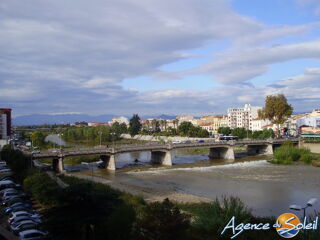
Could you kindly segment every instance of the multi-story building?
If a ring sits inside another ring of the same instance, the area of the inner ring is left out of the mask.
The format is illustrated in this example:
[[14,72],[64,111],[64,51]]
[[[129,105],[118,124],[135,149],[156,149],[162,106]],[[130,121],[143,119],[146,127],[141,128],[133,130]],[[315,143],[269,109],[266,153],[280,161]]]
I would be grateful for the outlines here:
[[7,108],[0,108],[0,139],[9,139],[12,133],[11,124],[11,109]]
[[242,108],[229,108],[228,111],[228,126],[233,129],[236,128],[243,128],[247,129],[252,130],[252,119],[254,119],[258,117],[258,110],[263,108],[261,107],[252,106],[249,104],[244,104],[246,105]]

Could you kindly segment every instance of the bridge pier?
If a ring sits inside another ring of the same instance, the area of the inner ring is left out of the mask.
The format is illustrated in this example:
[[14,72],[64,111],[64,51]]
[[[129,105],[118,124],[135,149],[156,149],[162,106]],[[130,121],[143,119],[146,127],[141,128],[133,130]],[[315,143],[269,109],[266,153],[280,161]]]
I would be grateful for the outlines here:
[[151,151],[151,162],[156,164],[160,164],[168,166],[172,166],[172,155],[173,155],[172,151],[168,150],[164,151]]
[[116,162],[117,154],[112,154],[110,155],[100,155],[100,159],[105,162],[105,168],[109,170],[113,170],[112,171],[116,170]]
[[61,173],[65,173],[66,171],[64,167],[64,158],[62,157],[58,157],[60,158],[55,158],[53,159],[52,168],[55,172]]
[[273,153],[273,144],[267,144],[263,145],[248,145],[247,147],[247,151],[248,155],[254,155],[261,154],[272,155]]
[[235,160],[235,156],[233,147],[229,146],[231,147],[218,147],[210,148],[209,158],[214,159],[222,159]]

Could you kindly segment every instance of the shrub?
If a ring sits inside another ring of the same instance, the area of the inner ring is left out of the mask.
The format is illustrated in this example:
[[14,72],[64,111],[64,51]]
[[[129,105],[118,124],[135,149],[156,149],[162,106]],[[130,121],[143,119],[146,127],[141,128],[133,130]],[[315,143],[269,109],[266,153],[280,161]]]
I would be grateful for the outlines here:
[[30,176],[29,176],[24,180],[23,185],[26,190],[31,193],[34,198],[38,200],[41,204],[46,205],[52,205],[56,204],[58,196],[61,190],[60,189],[56,182],[50,178],[47,174],[40,172],[42,173],[37,173]]
[[292,143],[286,143],[280,147],[275,149],[274,154],[274,159],[273,163],[280,164],[292,164],[293,162],[300,161],[307,163],[311,163],[313,159],[313,158],[312,154],[310,150],[305,148],[298,148],[293,146]]
[[186,214],[181,212],[177,206],[176,206],[167,199],[166,199],[161,203],[157,202],[146,205],[142,215],[137,221],[136,230],[137,239],[146,240],[169,240],[173,239],[178,240],[182,240],[190,239],[188,232],[190,228],[190,217]]

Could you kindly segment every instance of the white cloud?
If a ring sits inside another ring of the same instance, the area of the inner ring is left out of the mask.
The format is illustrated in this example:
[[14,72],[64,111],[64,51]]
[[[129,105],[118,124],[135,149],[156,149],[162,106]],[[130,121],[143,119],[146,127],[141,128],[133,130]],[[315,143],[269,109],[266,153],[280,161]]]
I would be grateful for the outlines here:
[[309,6],[311,5],[313,7],[313,11],[315,15],[320,16],[320,2],[317,0],[296,0],[297,3],[302,6]]
[[214,55],[214,60],[195,69],[183,72],[186,74],[211,74],[215,76],[215,80],[224,83],[237,83],[241,84],[250,82],[249,80],[266,72],[269,68],[271,64],[283,62],[296,59],[320,59],[320,40],[315,41],[267,47],[263,47],[240,50],[231,53]]

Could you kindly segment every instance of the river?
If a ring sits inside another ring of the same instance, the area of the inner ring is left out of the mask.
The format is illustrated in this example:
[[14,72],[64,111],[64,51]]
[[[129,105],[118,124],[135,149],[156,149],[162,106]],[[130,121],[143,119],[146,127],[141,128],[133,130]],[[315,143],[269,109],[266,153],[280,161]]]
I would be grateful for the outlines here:
[[[277,216],[285,212],[293,212],[289,209],[289,205],[294,204],[303,205],[311,198],[318,198],[319,200],[313,207],[308,209],[308,213],[314,213],[314,210],[320,211],[320,168],[307,165],[275,165],[267,162],[266,158],[259,156],[243,158],[239,158],[233,163],[223,160],[208,160],[207,154],[199,155],[187,155],[183,152],[177,151],[173,160],[174,167],[155,167],[150,165],[150,153],[148,152],[121,154],[117,161],[117,168],[121,168],[114,175],[107,171],[95,171],[94,174],[101,175],[112,182],[139,188],[154,189],[158,191],[172,191],[189,194],[214,200],[223,196],[235,196],[240,198],[252,211],[256,216]],[[318,146],[312,145],[316,150],[319,150]],[[135,158],[139,160],[139,163],[134,163]],[[135,167],[128,170],[126,167]]]

